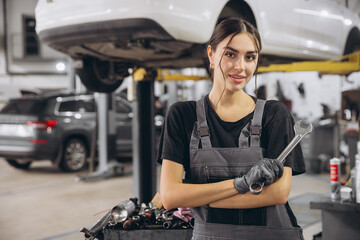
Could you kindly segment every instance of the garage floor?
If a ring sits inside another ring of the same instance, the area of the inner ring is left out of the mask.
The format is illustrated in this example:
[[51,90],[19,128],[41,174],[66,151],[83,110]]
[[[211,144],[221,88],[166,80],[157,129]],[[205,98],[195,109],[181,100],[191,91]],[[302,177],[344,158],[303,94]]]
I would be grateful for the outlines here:
[[[82,227],[90,227],[104,214],[93,215],[111,208],[121,201],[132,197],[132,175],[90,182],[80,182],[76,181],[78,174],[71,174],[63,173],[46,161],[34,163],[28,171],[17,170],[9,166],[6,161],[0,158],[0,239],[12,240],[31,239],[49,240],[54,239],[84,239],[84,235],[78,231]],[[321,231],[321,223],[320,210],[309,210],[309,202],[323,194],[327,194],[330,189],[328,175],[304,175],[293,177],[293,185],[289,203],[293,209],[300,225],[304,228],[305,240],[311,240],[313,235]],[[86,174],[85,171],[79,174]]]

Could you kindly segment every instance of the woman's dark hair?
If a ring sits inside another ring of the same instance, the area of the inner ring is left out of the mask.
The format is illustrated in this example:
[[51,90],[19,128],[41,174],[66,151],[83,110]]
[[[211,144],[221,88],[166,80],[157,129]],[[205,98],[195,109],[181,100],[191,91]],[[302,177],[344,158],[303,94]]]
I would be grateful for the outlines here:
[[210,39],[209,44],[214,51],[215,51],[219,43],[229,36],[232,35],[231,39],[228,41],[230,42],[234,36],[240,33],[244,33],[245,32],[251,35],[255,43],[257,52],[258,51],[259,53],[261,49],[262,48],[260,36],[257,30],[252,24],[247,21],[240,18],[227,18],[219,23],[216,27]]
[[[249,22],[240,18],[227,18],[219,23],[216,27],[212,35],[208,44],[211,46],[212,51],[215,51],[219,43],[229,36],[231,36],[227,44],[228,45],[235,35],[242,33],[248,33],[252,37],[255,44],[256,50],[260,53],[262,47],[260,35],[257,29]],[[259,57],[258,59],[257,66],[255,72],[255,76],[256,78],[257,69],[259,61]],[[211,70],[211,79],[213,75],[213,69],[209,69]],[[222,70],[220,64],[220,68],[222,72]],[[256,90],[258,88],[255,86]],[[222,56],[220,61],[221,63]],[[256,81],[255,84],[256,86]]]

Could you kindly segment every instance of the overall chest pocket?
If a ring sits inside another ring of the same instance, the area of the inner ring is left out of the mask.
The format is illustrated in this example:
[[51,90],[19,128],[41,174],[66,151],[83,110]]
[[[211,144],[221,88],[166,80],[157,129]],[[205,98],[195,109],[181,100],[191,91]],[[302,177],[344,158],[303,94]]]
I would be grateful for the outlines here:
[[[246,209],[238,209],[218,208],[214,208],[208,207],[208,213],[207,222],[210,223],[226,224],[241,225],[266,226],[266,212],[267,212],[265,207],[260,208]],[[252,165],[246,165],[242,166],[205,166],[204,170],[206,178],[208,183],[212,183],[230,179],[242,176],[248,172]]]
[[236,165],[229,165],[227,166],[205,166],[204,169],[204,174],[206,178],[208,183],[210,183],[217,182],[234,178],[239,177],[240,177],[246,174],[252,166],[253,165],[246,165],[242,166]]

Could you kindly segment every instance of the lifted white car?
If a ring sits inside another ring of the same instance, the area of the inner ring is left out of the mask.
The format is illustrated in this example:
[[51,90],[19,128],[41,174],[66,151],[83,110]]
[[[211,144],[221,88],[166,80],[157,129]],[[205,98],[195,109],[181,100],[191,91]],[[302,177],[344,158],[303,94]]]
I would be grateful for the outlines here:
[[128,74],[128,68],[135,67],[155,68],[164,67],[169,68],[202,67],[208,66],[205,47],[217,23],[223,19],[233,16],[242,17],[253,23],[258,29],[262,38],[263,46],[263,56],[261,64],[275,63],[273,61],[304,60],[314,59],[318,60],[335,58],[354,51],[360,48],[360,23],[359,16],[334,0],[195,0],[73,0],[39,0],[35,11],[37,24],[36,31],[43,42],[56,49],[67,54],[76,60],[80,60],[84,63],[77,71],[84,84],[91,90],[103,92],[114,91]]

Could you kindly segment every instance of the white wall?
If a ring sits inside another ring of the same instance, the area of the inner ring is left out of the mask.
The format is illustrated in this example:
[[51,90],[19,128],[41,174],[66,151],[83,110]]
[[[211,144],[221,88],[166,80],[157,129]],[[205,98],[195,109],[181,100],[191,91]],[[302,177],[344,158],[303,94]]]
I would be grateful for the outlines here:
[[34,73],[57,73],[55,66],[60,60],[66,64],[67,56],[50,48],[44,44],[40,44],[39,48],[40,56],[24,56],[23,23],[23,15],[33,17],[35,16],[35,7],[38,0],[6,0],[6,14],[7,36],[7,46],[8,68],[11,73],[31,74]]
[[[0,89],[0,104],[3,104],[9,98],[19,96],[19,92],[18,89],[26,88],[27,89],[53,89],[68,88],[68,77],[66,73],[61,75],[57,74],[26,74],[28,69],[35,69],[40,72],[43,70],[48,72],[52,71],[55,72],[55,64],[47,64],[47,62],[42,59],[43,62],[34,60],[34,59],[28,61],[24,60],[19,63],[14,62],[13,59],[10,59],[10,75],[6,71],[6,64],[4,44],[4,37],[5,33],[4,24],[5,24],[3,10],[4,10],[3,1],[1,0],[0,3]],[[8,33],[7,38],[11,40],[10,36],[16,36],[15,32],[19,34],[22,32],[22,14],[34,15],[34,8],[37,0],[6,0],[7,29]],[[49,52],[41,50],[42,53],[47,53],[46,57],[50,57],[53,59],[63,57],[66,61],[67,57],[58,53],[51,49]],[[14,50],[10,50],[14,52],[15,51],[22,50],[22,43],[7,41],[8,44],[18,43],[19,45],[12,46]]]
[[68,86],[67,80],[67,76],[57,75],[42,76],[36,75],[18,75],[14,76],[9,76],[1,81],[1,83],[6,84],[6,83],[15,86],[19,88],[27,88],[48,89],[52,89],[67,88]]
[[[10,49],[9,49],[14,56],[19,57],[23,57],[22,48],[23,50],[22,31],[23,33],[22,19],[22,15],[35,16],[34,10],[37,2],[37,0],[7,0],[7,7],[6,5],[7,13],[7,20],[9,39],[9,47],[13,47],[12,39],[14,39],[15,47]],[[40,44],[40,53],[43,58],[66,58],[65,55],[51,48],[44,44]]]
[[[287,73],[276,72],[272,73],[258,74],[258,82],[257,86],[265,85],[267,90],[267,99],[277,99],[276,92],[277,94],[277,81],[279,81],[284,95],[287,99],[292,100],[292,110],[295,115],[300,118],[306,118],[313,122],[318,119],[323,115],[321,103],[327,104],[333,112],[340,110],[341,106],[341,92],[344,90],[360,88],[360,72],[354,73],[347,78],[345,76],[329,75],[319,76],[317,72],[301,72]],[[246,90],[249,94],[254,95],[255,81],[253,78],[246,88]],[[302,97],[297,89],[301,82],[303,83],[305,91],[305,97]]]

